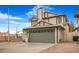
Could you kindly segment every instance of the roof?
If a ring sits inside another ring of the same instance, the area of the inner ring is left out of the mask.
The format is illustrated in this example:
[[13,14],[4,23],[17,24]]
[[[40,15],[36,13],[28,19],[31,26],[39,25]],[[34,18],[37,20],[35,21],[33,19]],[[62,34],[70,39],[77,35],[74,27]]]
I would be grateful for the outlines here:
[[79,30],[79,27],[76,27],[73,31],[77,30],[78,28]]
[[79,14],[77,14],[73,17],[78,18],[79,18]]
[[57,15],[55,16],[45,17],[42,19],[48,19],[61,16],[65,16],[66,18],[66,15]]
[[[37,16],[34,16],[30,18],[31,21],[37,21],[38,19]],[[34,20],[33,20],[34,19]],[[36,19],[36,20],[35,20]]]
[[49,27],[56,28],[60,28],[64,30],[66,29],[60,25],[49,25],[51,26],[47,26],[37,27],[25,28],[23,30],[35,29],[40,28],[51,28]]
[[58,15],[60,14],[56,14],[52,12],[46,12],[48,11],[44,12],[44,13],[55,14],[53,15]]

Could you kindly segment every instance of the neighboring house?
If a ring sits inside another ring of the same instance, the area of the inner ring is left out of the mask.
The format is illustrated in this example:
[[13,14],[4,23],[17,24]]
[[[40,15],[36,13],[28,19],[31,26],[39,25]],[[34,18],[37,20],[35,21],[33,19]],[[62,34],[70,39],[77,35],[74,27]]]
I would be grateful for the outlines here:
[[65,31],[65,35],[66,39],[64,40],[69,41],[73,41],[71,42],[75,41],[79,41],[79,9],[77,13],[75,16],[75,17],[77,21],[77,27],[74,28],[72,24],[69,23],[67,27],[66,25]]
[[66,15],[62,15],[56,14],[49,12],[43,10],[43,8],[39,8],[37,11],[37,16],[33,16],[31,19],[31,26],[33,27],[29,28],[24,28],[23,31],[24,34],[23,35],[24,40],[27,42],[33,42],[46,43],[56,43],[64,41],[65,33],[66,29],[65,31],[66,22],[67,24],[67,19]]
[[75,14],[75,18],[77,19],[77,26],[73,31],[73,41],[79,41],[79,11],[78,9],[76,16]]

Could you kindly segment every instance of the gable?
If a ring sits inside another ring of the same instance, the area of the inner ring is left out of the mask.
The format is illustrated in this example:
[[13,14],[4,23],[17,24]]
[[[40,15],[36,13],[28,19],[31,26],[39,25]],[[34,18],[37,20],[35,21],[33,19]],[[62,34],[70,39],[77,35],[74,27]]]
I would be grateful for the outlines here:
[[48,26],[53,24],[43,21],[41,21],[36,24],[32,26],[34,27],[44,26]]

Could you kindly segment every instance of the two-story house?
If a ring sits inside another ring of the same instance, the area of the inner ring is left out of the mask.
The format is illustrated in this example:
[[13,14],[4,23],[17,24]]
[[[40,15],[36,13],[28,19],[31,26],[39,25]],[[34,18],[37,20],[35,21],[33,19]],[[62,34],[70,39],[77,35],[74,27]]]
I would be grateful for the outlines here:
[[50,12],[44,11],[43,8],[39,8],[37,11],[37,16],[33,16],[30,20],[31,20],[31,27],[29,28],[24,28],[23,31],[24,35],[23,36],[25,37],[23,37],[26,42],[33,42],[46,43],[57,43],[63,41],[64,41],[64,33],[65,29],[64,26],[66,23],[67,19],[66,15],[55,14]]

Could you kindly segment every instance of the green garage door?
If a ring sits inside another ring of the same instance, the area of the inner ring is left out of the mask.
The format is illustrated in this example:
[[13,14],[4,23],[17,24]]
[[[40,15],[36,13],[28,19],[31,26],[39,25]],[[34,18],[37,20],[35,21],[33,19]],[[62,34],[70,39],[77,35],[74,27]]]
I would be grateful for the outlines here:
[[35,33],[30,33],[29,42],[34,42],[47,43],[51,43],[55,42],[54,37],[54,31],[50,32],[43,32],[37,33],[39,32]]

